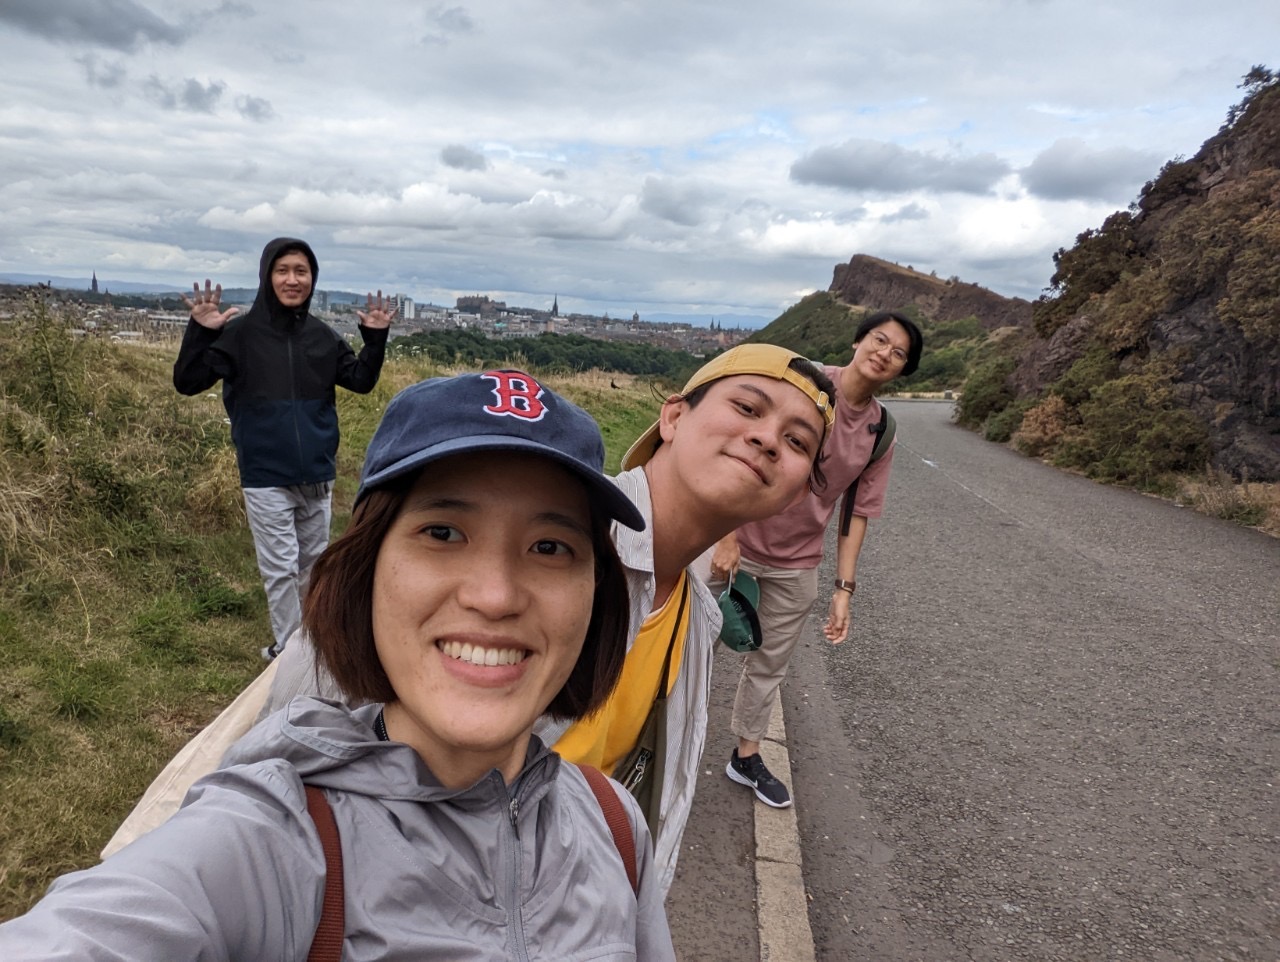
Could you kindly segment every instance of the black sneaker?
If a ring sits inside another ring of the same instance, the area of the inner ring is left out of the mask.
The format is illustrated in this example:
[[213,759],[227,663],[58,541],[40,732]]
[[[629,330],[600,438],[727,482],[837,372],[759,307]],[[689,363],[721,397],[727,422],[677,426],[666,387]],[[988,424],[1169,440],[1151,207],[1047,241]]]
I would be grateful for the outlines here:
[[771,774],[759,754],[753,754],[744,759],[740,758],[735,747],[726,769],[726,775],[735,782],[752,788],[759,799],[766,804],[775,808],[786,808],[793,804],[786,786]]
[[272,645],[264,647],[260,650],[261,657],[266,662],[270,663],[281,653],[274,643]]

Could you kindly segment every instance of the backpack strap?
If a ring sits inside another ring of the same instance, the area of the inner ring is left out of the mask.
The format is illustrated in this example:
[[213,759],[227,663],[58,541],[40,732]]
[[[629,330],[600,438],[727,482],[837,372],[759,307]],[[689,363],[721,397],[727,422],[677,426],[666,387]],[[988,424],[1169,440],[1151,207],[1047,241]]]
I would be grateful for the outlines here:
[[[870,457],[862,471],[883,457],[890,448],[896,434],[896,423],[886,406],[880,404],[882,415],[878,423],[868,426],[868,431],[877,435]],[[858,483],[861,477],[861,473],[851,482],[843,497],[841,513],[840,536],[848,536],[852,516]]]
[[616,848],[624,864],[628,880],[634,892],[638,895],[638,882],[635,841],[631,825],[621,801],[605,775],[595,767],[579,765],[580,770],[588,783],[604,815]]
[[869,429],[878,436],[873,448],[868,464],[876,462],[886,454],[896,435],[896,422],[889,410],[882,404],[882,418],[878,424]]
[[321,917],[308,956],[308,962],[340,962],[345,931],[344,880],[343,864],[339,834],[332,810],[323,791],[314,785],[305,785],[308,811],[318,830],[326,863],[326,875]]

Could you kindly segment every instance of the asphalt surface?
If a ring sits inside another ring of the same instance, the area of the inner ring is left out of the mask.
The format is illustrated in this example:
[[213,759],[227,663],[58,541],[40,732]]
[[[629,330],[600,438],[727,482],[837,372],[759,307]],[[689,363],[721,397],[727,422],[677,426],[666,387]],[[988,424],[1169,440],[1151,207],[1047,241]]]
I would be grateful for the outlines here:
[[[1098,485],[1020,456],[951,425],[946,403],[892,402],[900,437],[885,518],[873,523],[860,565],[851,641],[828,647],[812,619],[782,695],[816,959],[941,962],[955,960],[1280,960],[1280,684],[1280,541],[1128,491]],[[754,800],[722,775],[732,740],[725,729],[737,662],[728,650],[718,654],[708,752],[668,911],[683,960],[760,959],[755,908]]]

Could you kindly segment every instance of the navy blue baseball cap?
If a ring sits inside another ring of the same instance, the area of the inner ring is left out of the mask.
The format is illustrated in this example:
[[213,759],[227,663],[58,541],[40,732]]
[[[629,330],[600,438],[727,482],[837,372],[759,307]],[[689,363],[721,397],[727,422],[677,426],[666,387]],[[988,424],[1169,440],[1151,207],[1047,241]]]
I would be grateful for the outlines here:
[[465,453],[488,451],[525,452],[544,456],[573,472],[585,484],[594,502],[610,517],[635,530],[643,530],[646,522],[636,507],[603,472],[605,448],[598,425],[585,410],[538,383],[531,375],[517,370],[505,369],[424,380],[404,389],[391,399],[368,447],[355,504],[371,490],[443,458]]

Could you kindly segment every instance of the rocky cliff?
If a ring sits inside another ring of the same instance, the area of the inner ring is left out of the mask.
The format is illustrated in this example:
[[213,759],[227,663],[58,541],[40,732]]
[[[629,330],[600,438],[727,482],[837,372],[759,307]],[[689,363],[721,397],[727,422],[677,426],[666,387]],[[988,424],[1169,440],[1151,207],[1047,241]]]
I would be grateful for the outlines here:
[[1034,304],[1034,332],[1020,355],[1011,383],[1020,397],[1040,397],[1089,352],[1104,351],[1118,366],[1120,376],[1159,372],[1181,408],[1191,411],[1206,427],[1214,464],[1236,475],[1259,480],[1280,480],[1280,77],[1256,67],[1243,85],[1249,93],[1192,159],[1168,162],[1127,212],[1114,213],[1100,228],[1082,233],[1072,249],[1058,251],[1049,295]]
[[936,323],[976,316],[987,330],[1003,327],[1029,325],[1032,313],[1032,302],[1017,298],[1007,298],[972,283],[965,283],[956,278],[945,280],[864,254],[857,254],[846,264],[836,265],[829,292],[845,304],[873,310],[896,309],[911,305]]

